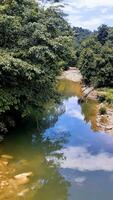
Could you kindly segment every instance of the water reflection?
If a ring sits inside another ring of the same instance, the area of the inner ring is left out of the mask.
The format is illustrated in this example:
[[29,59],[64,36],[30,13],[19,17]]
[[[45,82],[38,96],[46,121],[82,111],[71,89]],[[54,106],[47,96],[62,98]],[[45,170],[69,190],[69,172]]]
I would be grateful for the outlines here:
[[95,117],[95,113],[92,108],[93,102],[82,105],[82,106],[78,104],[78,99],[81,94],[81,86],[72,82],[66,80],[59,83],[59,90],[63,95],[60,105],[50,105],[43,117],[40,123],[40,129],[38,130],[31,124],[27,124],[27,126],[21,127],[16,131],[7,136],[3,144],[1,144],[0,153],[13,155],[14,159],[9,165],[16,170],[8,175],[7,179],[13,178],[15,174],[31,171],[33,172],[33,176],[28,184],[14,189],[12,194],[10,194],[11,185],[4,189],[4,192],[0,190],[0,199],[16,200],[18,199],[17,194],[27,187],[29,191],[24,198],[26,200],[88,200],[105,200],[107,199],[112,200],[113,194],[113,137],[107,135],[103,133],[95,132],[92,129]]
[[[101,171],[99,170],[104,171],[112,172],[113,170],[113,154],[112,154],[105,152],[101,152],[97,154],[90,154],[92,153],[88,151],[87,148],[83,147],[74,147],[68,146],[70,147],[66,148],[59,152],[60,151],[56,152],[62,154],[64,158],[65,156],[65,159],[61,160],[60,163],[61,163],[60,167],[66,169],[64,168],[74,169],[80,171]],[[48,160],[54,160],[56,163],[60,161],[55,158],[57,157],[48,157]]]
[[[14,175],[19,174],[25,172],[31,171],[33,172],[33,176],[29,183],[27,185],[23,185],[18,187],[17,186],[13,188],[13,185],[7,186],[4,192],[4,190],[0,190],[0,200],[2,200],[6,199],[10,200],[14,199],[15,200],[19,199],[18,195],[16,195],[25,189],[28,189],[29,193],[25,195],[24,199],[29,200],[34,200],[38,199],[49,200],[57,199],[62,200],[68,200],[68,188],[70,187],[70,183],[60,174],[59,169],[59,165],[58,165],[51,160],[51,161],[46,159],[46,155],[47,156],[56,151],[57,151],[61,150],[62,146],[65,142],[63,142],[67,139],[64,137],[68,137],[68,133],[64,133],[59,139],[51,140],[48,138],[44,139],[42,134],[37,134],[36,132],[32,133],[33,131],[28,125],[24,130],[22,133],[22,129],[18,130],[18,132],[15,139],[15,133],[11,134],[4,143],[1,149],[1,154],[8,154],[13,155],[14,159],[10,164],[15,170],[14,172],[8,175],[8,176],[4,179],[8,181],[14,177]],[[58,159],[63,159],[63,154],[59,152],[60,153],[55,153],[54,156]],[[13,193],[9,192],[13,189]]]
[[[79,105],[79,101],[78,103],[79,98],[83,95],[82,91],[82,87],[81,83],[76,83],[72,81],[66,80],[60,80],[59,82],[58,89],[61,94],[64,95],[64,98],[62,98],[62,101],[71,98],[71,102],[67,105],[70,106],[73,114],[75,113],[76,117],[81,117],[81,119],[82,119],[88,123],[90,123],[91,127],[94,131],[98,131],[98,129],[96,121],[97,110],[98,106],[97,102],[89,99],[85,102],[84,102]],[[77,105],[72,105],[72,104],[76,104]]]

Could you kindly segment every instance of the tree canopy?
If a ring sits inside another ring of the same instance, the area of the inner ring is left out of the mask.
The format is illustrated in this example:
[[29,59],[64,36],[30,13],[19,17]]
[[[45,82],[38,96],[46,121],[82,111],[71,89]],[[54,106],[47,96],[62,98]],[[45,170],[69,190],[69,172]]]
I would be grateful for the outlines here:
[[16,119],[29,116],[32,109],[38,110],[40,114],[43,111],[45,103],[49,101],[50,99],[55,97],[54,85],[55,83],[55,78],[63,68],[65,68],[71,63],[76,63],[76,58],[73,43],[73,34],[72,30],[66,21],[64,20],[62,12],[56,9],[51,8],[51,7],[45,10],[38,6],[37,2],[29,0],[8,0],[6,1],[2,0],[0,4],[0,131],[5,132],[11,127],[15,125]]
[[98,31],[93,34],[85,39],[82,43],[79,50],[79,54],[78,65],[80,69],[86,83],[87,84],[92,84],[96,87],[104,87],[108,86],[112,87],[113,85],[113,39],[112,35],[113,31],[113,28],[109,27],[105,26],[107,25],[103,25],[98,28]]

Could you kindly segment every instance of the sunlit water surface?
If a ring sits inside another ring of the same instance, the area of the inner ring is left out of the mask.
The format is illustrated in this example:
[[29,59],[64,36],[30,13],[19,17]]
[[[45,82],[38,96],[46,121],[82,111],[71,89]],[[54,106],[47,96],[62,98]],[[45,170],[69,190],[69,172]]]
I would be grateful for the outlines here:
[[[113,200],[113,137],[101,132],[97,132],[95,115],[96,117],[96,103],[90,100],[81,106],[78,102],[78,98],[82,95],[80,84],[76,84],[70,81],[65,80],[61,80],[59,84],[59,91],[63,94],[62,101],[56,108],[55,110],[50,108],[50,113],[45,121],[48,121],[47,126],[45,124],[42,129],[41,133],[32,126],[20,127],[17,131],[15,131],[6,137],[4,142],[0,147],[0,154],[11,154],[14,158],[10,165],[12,165],[15,170],[12,176],[25,172],[33,172],[33,175],[30,179],[29,183],[20,186],[19,191],[28,188],[28,192],[23,197],[19,198],[15,190],[11,197],[10,193],[6,187],[7,195],[7,199],[13,200],[21,199],[30,200]],[[6,199],[4,194],[4,197],[1,190],[0,191],[0,199]]]

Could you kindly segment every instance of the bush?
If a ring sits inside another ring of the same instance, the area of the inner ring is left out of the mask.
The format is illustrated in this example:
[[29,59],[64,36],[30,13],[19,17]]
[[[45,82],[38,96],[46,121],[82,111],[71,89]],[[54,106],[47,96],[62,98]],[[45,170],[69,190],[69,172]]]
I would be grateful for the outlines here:
[[113,104],[113,99],[107,98],[106,100],[108,104]]
[[104,102],[106,99],[106,95],[98,95],[98,97],[97,97],[100,103]]
[[101,107],[99,110],[99,114],[101,115],[105,115],[107,112],[107,111],[105,107]]

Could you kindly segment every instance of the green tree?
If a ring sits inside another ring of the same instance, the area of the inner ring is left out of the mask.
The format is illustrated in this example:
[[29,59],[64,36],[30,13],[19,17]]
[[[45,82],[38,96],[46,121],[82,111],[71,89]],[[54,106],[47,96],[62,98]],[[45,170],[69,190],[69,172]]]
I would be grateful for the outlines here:
[[107,25],[104,24],[98,28],[98,32],[97,37],[99,42],[103,45],[104,45],[107,40],[108,33],[108,29]]
[[[98,32],[89,37],[83,41],[80,47],[80,54],[78,64],[82,74],[83,74],[84,80],[87,84],[92,84],[96,87],[113,86],[113,54],[112,35],[111,37],[112,29],[107,27],[103,25],[98,29]],[[100,40],[97,39],[101,38],[100,39]],[[106,32],[107,29],[107,34]]]
[[56,99],[57,95],[55,91],[55,79],[56,77],[64,67],[69,65],[69,63],[77,61],[76,59],[73,42],[73,33],[71,28],[65,20],[64,20],[62,12],[58,10],[53,8],[49,8],[45,10],[39,6],[35,1],[27,0],[10,0],[6,1],[2,0],[0,7],[0,75],[0,130],[4,132],[8,130],[10,126],[14,126],[17,120],[31,115],[33,109],[37,110],[40,116],[44,109],[47,102],[52,99]]

